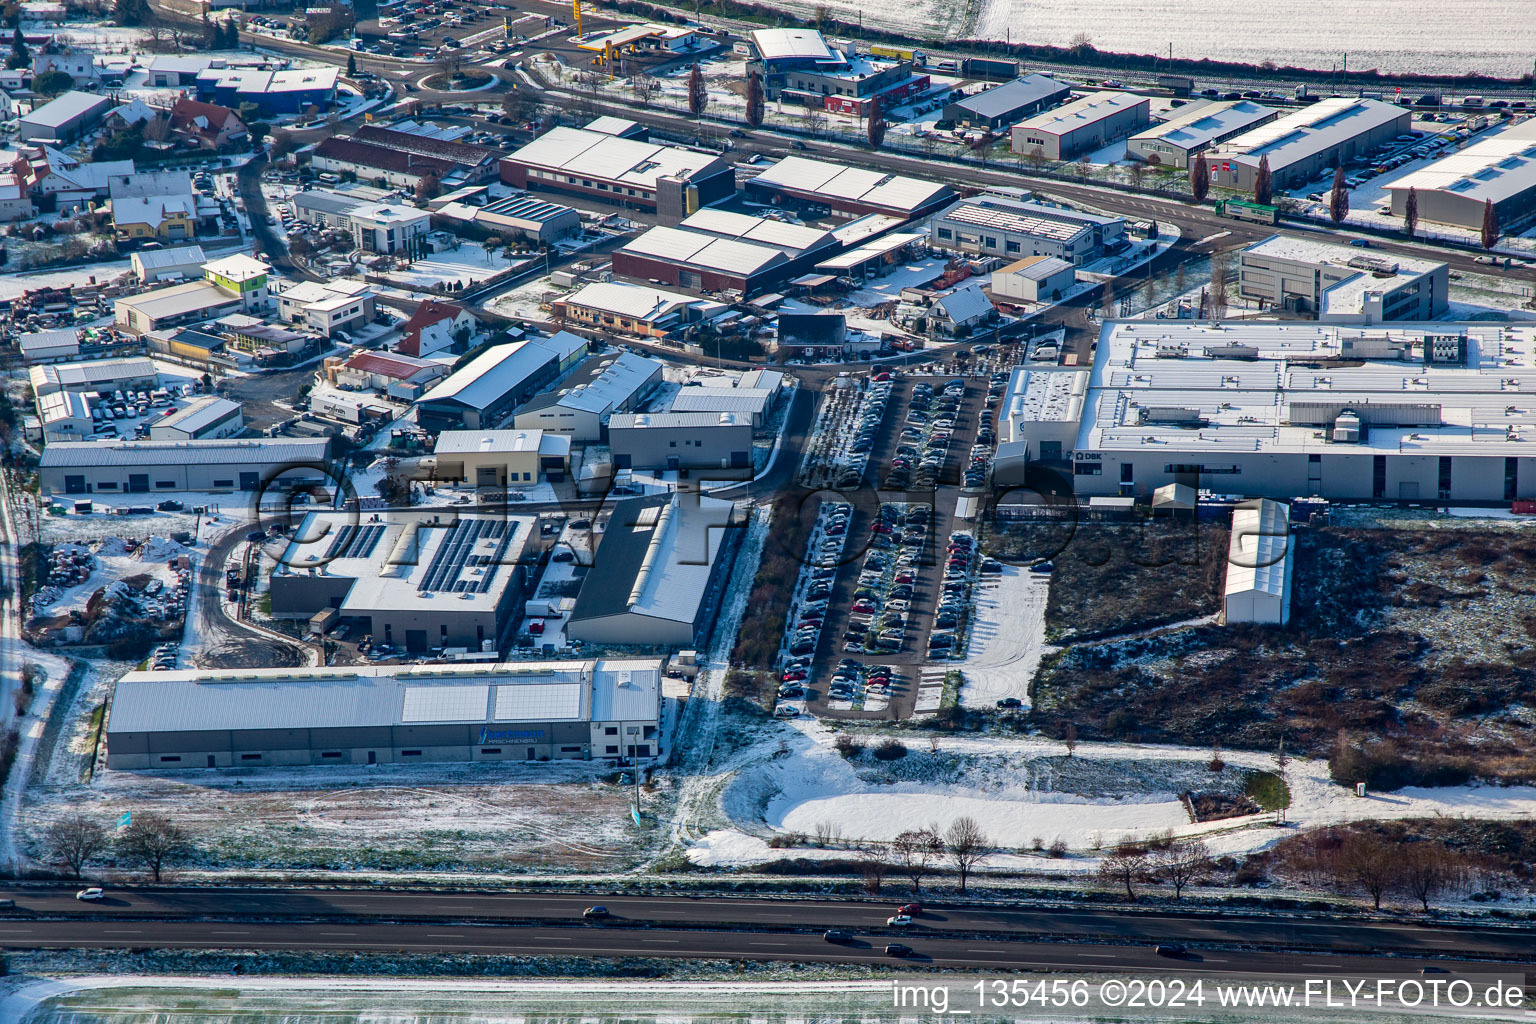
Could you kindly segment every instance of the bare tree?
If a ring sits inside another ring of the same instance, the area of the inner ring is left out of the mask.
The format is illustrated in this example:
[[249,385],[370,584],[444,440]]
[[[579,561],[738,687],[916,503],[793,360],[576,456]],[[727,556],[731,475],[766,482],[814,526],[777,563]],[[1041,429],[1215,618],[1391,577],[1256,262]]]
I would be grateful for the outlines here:
[[1171,846],[1156,856],[1155,866],[1174,888],[1176,899],[1182,900],[1182,891],[1210,864],[1209,848],[1202,842],[1190,842]]
[[1068,723],[1065,728],[1063,734],[1063,741],[1067,751],[1067,755],[1070,759],[1074,755],[1078,742],[1078,730],[1074,724]]
[[1136,898],[1134,884],[1138,877],[1147,871],[1148,857],[1145,851],[1133,845],[1123,844],[1118,846],[1101,861],[1098,872],[1100,878],[1108,884],[1121,885],[1125,888],[1128,900],[1134,902]]
[[441,190],[441,181],[433,171],[429,171],[418,180],[415,189],[415,194],[418,201],[426,202],[438,196]]
[[1076,162],[1074,170],[1080,180],[1085,181],[1091,176],[1092,170],[1092,165],[1090,154],[1085,152],[1079,158]]
[[862,846],[858,851],[856,859],[864,879],[864,890],[871,895],[877,895],[881,892],[886,874],[890,869],[890,865],[886,858],[884,850],[877,846]]
[[814,138],[820,136],[826,128],[827,120],[823,109],[807,105],[802,114],[802,125],[805,131]]
[[922,879],[929,871],[933,860],[944,851],[942,839],[929,829],[913,829],[898,834],[892,842],[892,851],[896,856],[901,872],[909,879],[913,893],[919,893]]
[[1428,912],[1433,898],[1465,878],[1465,863],[1456,853],[1437,843],[1419,842],[1410,845],[1401,851],[1399,859],[1399,873],[1402,886],[1411,896],[1419,901],[1424,911]]
[[286,130],[280,130],[273,133],[269,142],[271,157],[274,161],[278,161],[293,153],[297,145],[292,133]]
[[152,812],[135,815],[117,839],[118,849],[128,857],[143,864],[150,869],[155,883],[160,881],[163,868],[172,862],[187,855],[191,847],[189,838],[183,829],[165,816]]
[[65,815],[51,823],[45,830],[42,837],[44,851],[47,857],[66,866],[76,880],[81,878],[84,867],[101,853],[108,845],[107,831],[100,823],[77,811]]
[[1139,160],[1130,164],[1127,170],[1133,185],[1138,188],[1143,187],[1145,177],[1148,171],[1148,167]]
[[989,841],[976,819],[969,816],[963,816],[953,821],[944,836],[945,847],[955,867],[958,877],[958,886],[961,893],[965,893],[968,875],[986,855]]
[[1210,307],[1209,314],[1211,319],[1219,319],[1226,314],[1226,296],[1230,278],[1229,261],[1227,251],[1218,251],[1212,255],[1211,272],[1211,284],[1209,302]]
[[1047,162],[1047,159],[1041,146],[1035,146],[1025,154],[1025,159],[1031,170],[1037,173],[1042,170]]
[[1397,856],[1394,848],[1374,836],[1350,835],[1346,839],[1338,857],[1338,868],[1342,876],[1340,880],[1359,888],[1372,898],[1374,909],[1380,910],[1383,897],[1398,880]]

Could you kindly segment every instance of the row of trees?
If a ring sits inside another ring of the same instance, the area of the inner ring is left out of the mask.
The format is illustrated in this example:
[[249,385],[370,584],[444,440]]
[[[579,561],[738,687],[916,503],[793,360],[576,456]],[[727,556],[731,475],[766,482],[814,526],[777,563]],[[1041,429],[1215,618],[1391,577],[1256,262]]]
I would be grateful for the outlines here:
[[1482,866],[1473,859],[1436,841],[1391,842],[1369,832],[1330,828],[1309,833],[1277,850],[1274,863],[1276,873],[1290,880],[1344,894],[1364,895],[1379,910],[1385,898],[1396,895],[1417,904],[1426,912],[1436,897],[1466,886],[1480,874]]
[[190,856],[194,848],[190,836],[169,818],[154,812],[142,812],[134,815],[128,825],[113,836],[102,823],[80,812],[72,812],[53,821],[42,831],[41,844],[45,858],[69,871],[73,878],[80,879],[88,866],[109,857],[139,865],[151,872],[154,880],[159,883],[164,869]]

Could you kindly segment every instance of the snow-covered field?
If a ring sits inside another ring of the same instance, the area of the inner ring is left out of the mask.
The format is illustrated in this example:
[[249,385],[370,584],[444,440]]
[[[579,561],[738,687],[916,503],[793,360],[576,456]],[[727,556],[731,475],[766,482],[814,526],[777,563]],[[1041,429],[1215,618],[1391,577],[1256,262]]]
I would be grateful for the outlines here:
[[[1251,7],[1214,0],[1097,0],[1086,18],[1083,4],[1069,0],[986,0],[969,37],[1066,46],[1084,32],[1099,50],[1164,55],[1171,49],[1176,58],[1202,58],[1330,69],[1346,58],[1348,67],[1429,74],[1474,72],[1513,77],[1530,71],[1531,52],[1536,50],[1536,23],[1525,0],[1465,0],[1430,6],[1418,0],[1357,0],[1343,19],[1329,0],[1272,0],[1256,20]],[[927,5],[864,7],[865,24],[903,24],[927,14]],[[947,23],[937,19],[926,23],[928,36]],[[795,9],[793,2],[774,5]]]
[[[1186,792],[1241,792],[1246,773],[1274,770],[1270,756],[1257,752],[1223,752],[1227,767],[1219,774],[1209,771],[1210,752],[1186,748],[1083,743],[1070,758],[1061,743],[1047,739],[942,738],[935,753],[910,740],[905,758],[880,763],[867,751],[850,761],[832,749],[836,729],[808,719],[789,722],[763,743],[786,741],[789,753],[763,759],[739,773],[721,795],[721,810],[739,827],[714,830],[693,843],[689,858],[702,865],[749,865],[785,856],[822,855],[822,850],[771,850],[766,837],[787,831],[811,835],[830,827],[845,843],[888,840],[905,829],[933,825],[943,828],[962,814],[976,818],[994,846],[1016,848],[1061,840],[1075,856],[1062,859],[1031,856],[1016,858],[1039,870],[1078,872],[1093,869],[1096,849],[1126,836],[1143,838],[1170,829],[1175,836],[1199,836],[1221,855],[1259,851],[1289,832],[1274,829],[1272,813],[1200,823],[1192,823],[1179,794]],[[1524,818],[1536,811],[1536,787],[1459,787],[1411,789],[1360,798],[1330,780],[1326,761],[1296,758],[1286,771],[1292,799],[1287,817],[1294,826],[1309,827],[1357,820],[1462,815],[1489,818]],[[846,850],[831,850],[825,856],[846,856]]]
[[1007,564],[1000,576],[983,576],[977,588],[967,658],[957,667],[966,679],[960,690],[960,704],[969,707],[994,707],[997,700],[1013,697],[1029,705],[1028,685],[1038,669],[1045,642],[1045,613],[1050,577]]

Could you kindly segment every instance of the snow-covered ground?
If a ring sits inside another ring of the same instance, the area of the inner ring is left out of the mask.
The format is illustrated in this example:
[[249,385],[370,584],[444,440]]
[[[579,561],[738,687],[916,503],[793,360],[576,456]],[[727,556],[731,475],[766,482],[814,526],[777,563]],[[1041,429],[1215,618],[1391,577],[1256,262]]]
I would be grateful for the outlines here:
[[176,575],[169,565],[170,560],[188,551],[173,540],[156,536],[132,548],[119,537],[108,538],[96,545],[64,544],[57,549],[61,553],[90,554],[94,560],[90,576],[82,583],[63,589],[43,587],[34,598],[33,607],[37,612],[54,615],[84,610],[90,597],[99,589],[128,578],[144,575],[160,579],[163,585],[174,586]]
[[[1289,832],[1274,829],[1272,813],[1200,823],[1191,822],[1181,792],[1240,792],[1246,772],[1275,770],[1268,753],[1224,752],[1225,770],[1211,773],[1209,750],[1102,743],[1082,744],[1070,758],[1063,744],[1047,739],[942,738],[935,753],[908,740],[908,753],[897,761],[879,762],[866,751],[850,762],[831,746],[837,730],[807,718],[786,722],[761,741],[764,757],[735,776],[720,796],[722,812],[739,827],[713,830],[692,845],[690,859],[702,865],[747,865],[787,856],[846,856],[846,850],[774,850],[766,838],[775,833],[816,834],[818,827],[834,829],[844,842],[883,841],[908,828],[948,824],[963,814],[977,819],[993,845],[1012,849],[1060,839],[1074,855],[1068,858],[1018,857],[1037,870],[1075,872],[1093,870],[1096,850],[1125,836],[1144,838],[1169,829],[1176,836],[1202,838],[1219,855],[1259,851]],[[1536,812],[1536,788],[1470,786],[1407,790],[1361,797],[1331,781],[1326,760],[1291,759],[1286,776],[1292,799],[1287,818],[1301,828],[1359,820],[1464,815],[1486,818],[1524,818]],[[788,746],[788,753],[769,757],[767,744]]]
[[110,281],[132,270],[128,260],[95,263],[54,271],[0,274],[0,299],[14,300],[20,297],[24,291],[47,287],[54,288],[67,288],[88,283],[93,277],[97,283]]
[[959,694],[962,707],[995,707],[997,700],[1012,697],[1029,706],[1028,682],[1035,676],[1045,645],[1045,613],[1050,577],[1007,564],[1000,576],[981,576],[977,588],[966,659],[957,666],[965,678]]
[[381,272],[382,276],[392,284],[411,289],[426,291],[441,283],[466,287],[473,283],[482,281],[494,274],[525,264],[528,260],[508,259],[501,250],[488,254],[482,245],[466,243],[457,249],[436,253],[403,267]]

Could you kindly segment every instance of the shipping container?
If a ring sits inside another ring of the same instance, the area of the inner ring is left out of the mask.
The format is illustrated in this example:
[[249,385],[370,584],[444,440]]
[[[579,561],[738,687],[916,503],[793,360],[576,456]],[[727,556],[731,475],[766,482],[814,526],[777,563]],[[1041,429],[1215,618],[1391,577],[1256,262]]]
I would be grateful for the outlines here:
[[968,77],[1010,80],[1019,77],[1020,65],[1017,60],[982,58],[967,58],[962,63],[962,73]]
[[1184,76],[1163,75],[1158,77],[1157,84],[1158,88],[1170,90],[1177,96],[1187,96],[1191,94],[1194,88],[1194,79]]

